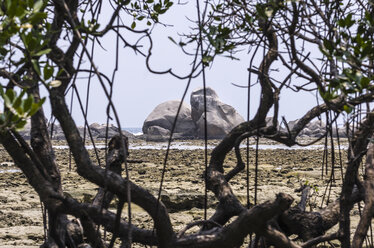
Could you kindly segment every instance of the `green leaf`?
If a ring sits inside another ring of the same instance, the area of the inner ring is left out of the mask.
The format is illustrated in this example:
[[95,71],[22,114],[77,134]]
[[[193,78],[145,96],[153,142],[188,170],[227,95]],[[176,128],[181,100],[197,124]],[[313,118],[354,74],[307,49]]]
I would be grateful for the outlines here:
[[23,101],[23,108],[25,112],[29,112],[31,109],[31,107],[34,102],[34,100],[32,96],[30,94],[29,97]]
[[333,49],[333,47],[331,43],[331,42],[326,39],[324,39],[323,42],[324,47],[331,53]]
[[11,115],[10,121],[13,123],[14,123],[20,120],[19,116],[15,115]]
[[8,16],[12,18],[16,15],[17,7],[17,2],[13,0],[7,0],[7,12]]
[[16,95],[13,89],[7,89],[5,93],[5,94],[8,98],[10,103],[9,105],[10,105],[14,102]]
[[31,59],[32,64],[35,71],[39,76],[41,76],[40,67],[38,61],[34,59]]
[[203,55],[202,61],[205,66],[209,66],[209,64],[212,60],[213,62],[213,57],[208,55],[204,56]]
[[2,97],[4,101],[4,105],[7,107],[11,106],[12,104],[12,102],[6,94],[3,94]]
[[351,13],[349,14],[348,15],[345,20],[345,25],[348,29],[349,28],[356,22],[353,20],[352,19],[353,14]]
[[155,12],[159,13],[161,9],[161,5],[157,3],[158,4],[155,4],[153,8]]
[[337,22],[340,27],[345,27],[345,24],[344,19],[339,19],[338,22]]
[[161,9],[159,12],[159,14],[163,14],[168,10],[166,9]]
[[32,116],[38,111],[40,107],[37,103],[33,103],[31,107],[31,109],[29,113],[28,112],[28,116]]
[[360,81],[361,86],[362,88],[366,88],[368,87],[370,83],[370,79],[367,77],[362,77]]
[[27,13],[26,8],[24,6],[20,6],[21,5],[17,6],[17,7],[15,15],[20,19],[22,19]]
[[371,12],[365,11],[365,17],[367,21],[368,21],[371,26],[374,26],[374,19],[372,15],[369,13]]
[[38,24],[44,19],[47,17],[47,13],[43,12],[36,12],[38,13],[34,13],[30,16],[29,21],[34,25]]
[[256,6],[256,10],[257,14],[260,18],[265,18],[265,20],[267,16],[266,16],[263,4],[257,4]]
[[18,122],[15,126],[16,130],[19,131],[23,129],[27,123],[27,121],[26,120],[22,120]]
[[136,22],[134,21],[131,25],[131,29],[134,29],[136,26]]
[[10,10],[12,6],[11,7],[12,3],[12,0],[6,0],[6,8],[9,12],[9,8]]
[[366,43],[363,45],[363,49],[361,54],[361,58],[365,58],[365,57],[370,55],[372,52],[372,45],[370,43]]
[[44,80],[48,80],[49,79],[53,76],[54,68],[48,64],[44,67],[43,71],[44,75]]
[[33,13],[36,13],[40,11],[43,6],[43,0],[37,0],[34,4],[33,9]]
[[16,116],[17,114],[20,118],[24,117],[24,111],[22,106],[18,106],[17,108],[14,108],[16,112]]
[[349,106],[348,105],[344,105],[343,108],[345,112],[349,114],[350,113],[351,113],[353,109]]
[[21,96],[18,96],[15,100],[12,106],[12,107],[16,109],[21,106],[22,100]]
[[31,116],[35,114],[41,107],[44,103],[46,99],[45,97],[43,98],[38,102],[36,103],[32,103],[32,105],[28,114],[28,116]]
[[40,56],[50,53],[52,49],[51,48],[47,48],[47,49],[42,50],[36,53],[35,56]]
[[40,47],[40,41],[38,41],[36,37],[32,35],[31,31],[26,37],[26,41],[25,45],[27,48],[31,53],[35,52],[36,49]]

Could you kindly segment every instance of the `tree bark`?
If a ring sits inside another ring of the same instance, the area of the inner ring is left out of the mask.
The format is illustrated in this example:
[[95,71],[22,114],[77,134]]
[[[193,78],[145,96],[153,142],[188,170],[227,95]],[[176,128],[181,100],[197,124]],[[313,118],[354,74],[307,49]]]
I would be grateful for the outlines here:
[[352,248],[358,248],[362,247],[363,242],[366,236],[374,214],[374,147],[373,143],[370,143],[368,150],[365,166],[365,178],[364,182],[365,196],[365,205],[361,215],[360,220],[354,235],[352,243]]

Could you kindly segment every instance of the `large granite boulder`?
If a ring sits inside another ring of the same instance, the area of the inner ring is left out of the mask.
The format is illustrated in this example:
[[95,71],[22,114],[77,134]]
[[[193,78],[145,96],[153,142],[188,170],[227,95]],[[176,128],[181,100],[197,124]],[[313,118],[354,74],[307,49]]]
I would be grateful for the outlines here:
[[[144,122],[142,130],[147,141],[163,141],[168,140],[179,105],[180,101],[176,100],[172,100],[159,104],[149,115]],[[175,130],[173,136],[175,138],[191,138],[195,136],[196,128],[195,124],[192,120],[191,115],[191,109],[187,104],[183,103],[181,108]]]
[[[231,106],[220,101],[216,93],[212,88],[206,88],[207,116],[207,122],[208,138],[222,138],[232,130],[236,126],[244,121],[243,117]],[[197,135],[200,139],[204,137],[204,95],[203,88],[198,88],[192,92],[190,100],[191,106],[191,113],[192,119],[195,123],[197,128]]]

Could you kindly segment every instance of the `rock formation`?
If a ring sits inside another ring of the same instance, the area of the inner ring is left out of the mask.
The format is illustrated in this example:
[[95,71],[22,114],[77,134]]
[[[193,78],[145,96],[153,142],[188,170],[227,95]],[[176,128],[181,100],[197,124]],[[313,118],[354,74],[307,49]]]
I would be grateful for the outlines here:
[[[176,100],[172,100],[159,104],[151,113],[144,122],[142,129],[146,140],[153,141],[164,141],[169,139],[170,134],[173,124],[180,102],[181,101]],[[183,103],[181,108],[175,130],[173,136],[175,138],[190,138],[194,137],[196,129],[195,123],[192,121],[191,114],[191,109],[187,104]]]
[[[212,89],[208,87],[206,91],[207,126],[208,138],[222,138],[227,134],[236,126],[244,121],[243,117],[231,106],[220,101],[216,92]],[[193,120],[196,124],[197,130],[196,136],[200,138],[204,138],[204,95],[203,88],[198,88],[192,92],[190,101],[191,103],[191,115]]]
[[[206,88],[207,96],[207,120],[208,138],[222,138],[232,130],[237,125],[244,121],[244,120],[233,107],[220,101],[215,91],[210,88]],[[204,138],[204,99],[203,88],[198,88],[192,92],[190,100],[191,104],[191,109],[187,104],[183,103],[179,116],[176,128],[173,137],[178,139],[189,138]],[[146,140],[155,141],[164,141],[169,138],[173,123],[180,101],[167,101],[157,106],[146,119],[143,125],[143,132]]]
[[[311,122],[298,134],[302,137],[322,137],[326,132],[326,124],[321,120],[315,120]],[[347,137],[345,127],[339,127],[338,130],[339,137]],[[288,124],[290,131],[298,120],[293,120],[295,121],[289,121]],[[333,126],[333,137],[337,137],[337,134],[335,126]],[[286,128],[282,128],[283,131],[286,131]]]
[[[236,126],[245,121],[241,115],[231,106],[221,101],[215,91],[207,86],[206,90],[207,128],[209,139],[221,139],[226,135]],[[183,102],[176,128],[172,137],[177,139],[198,138],[204,138],[204,92],[202,87],[194,90],[191,94],[190,100],[191,108]],[[147,118],[143,125],[143,131],[145,139],[151,141],[165,141],[169,139],[173,123],[180,101],[168,101],[158,105]],[[298,134],[302,137],[320,137],[326,134],[326,124],[321,120],[313,120]],[[345,128],[338,128],[339,137],[346,137]],[[291,131],[297,120],[288,122],[288,126]],[[272,117],[267,117],[266,121],[269,126],[272,121]],[[337,138],[337,131],[333,127],[333,136]],[[286,131],[284,124],[281,130]]]
[[[106,136],[106,125],[104,124],[92,123],[94,124],[89,125],[91,133],[94,139],[104,139]],[[55,123],[54,125],[50,124],[48,128],[50,135],[52,132],[52,139],[55,140],[65,140],[65,137],[60,125]],[[31,124],[27,123],[23,130],[19,133],[26,139],[30,139],[30,134]],[[118,134],[118,128],[116,127],[112,124],[110,124],[108,128],[108,137],[109,139],[115,135]],[[128,132],[123,130],[122,133],[128,137],[130,139],[132,139],[136,137],[132,134]],[[84,127],[78,127],[81,137],[83,137],[84,129]],[[86,128],[86,139],[89,139],[89,134]]]

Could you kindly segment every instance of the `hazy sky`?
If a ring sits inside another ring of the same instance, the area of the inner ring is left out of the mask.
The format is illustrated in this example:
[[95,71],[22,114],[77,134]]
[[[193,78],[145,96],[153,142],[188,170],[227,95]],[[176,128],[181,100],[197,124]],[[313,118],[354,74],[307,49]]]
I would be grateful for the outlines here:
[[[145,66],[145,61],[144,57],[137,55],[129,48],[123,48],[123,43],[120,43],[119,68],[115,78],[114,93],[114,102],[120,117],[122,127],[142,127],[144,120],[158,104],[170,100],[180,99],[186,86],[187,81],[181,81],[169,75],[158,75],[150,73]],[[189,27],[194,25],[186,19],[186,15],[191,19],[196,19],[195,1],[183,6],[174,5],[169,13],[162,17],[160,21],[173,25],[172,27],[165,27],[159,24],[153,31],[154,43],[153,56],[150,61],[154,70],[162,70],[170,68],[184,76],[189,71],[192,58],[183,54],[180,49],[167,38],[171,36],[178,41],[178,33],[189,33]],[[211,68],[207,68],[207,85],[213,88],[223,102],[232,105],[246,120],[247,106],[247,90],[233,86],[231,83],[247,85],[248,77],[247,69],[250,58],[244,50],[240,57],[240,61],[231,60],[226,58],[220,58],[216,60]],[[280,116],[286,116],[287,120],[293,120],[299,117],[315,103],[315,96],[309,93],[301,94],[296,94],[291,91],[281,96]],[[92,84],[88,117],[90,123],[97,122],[106,123],[106,113],[107,101],[96,79],[92,79]],[[114,66],[115,37],[112,33],[101,42],[106,51],[97,45],[94,55],[94,59],[100,70],[110,76]],[[259,103],[259,90],[257,86],[252,89],[251,112],[253,115]],[[75,98],[73,108],[73,114],[76,121],[80,126],[84,123],[78,104]],[[185,101],[189,104],[191,91],[202,86],[202,77],[193,80]],[[78,83],[82,100],[85,101],[87,79],[80,79]],[[127,33],[126,39],[134,40],[133,34]],[[148,48],[149,44],[146,39],[141,43]],[[262,58],[256,58],[259,62]]]

